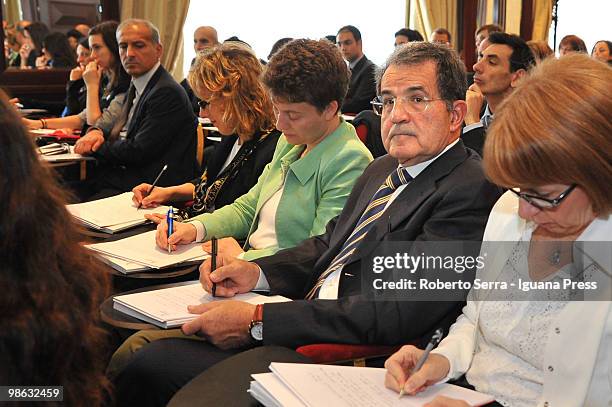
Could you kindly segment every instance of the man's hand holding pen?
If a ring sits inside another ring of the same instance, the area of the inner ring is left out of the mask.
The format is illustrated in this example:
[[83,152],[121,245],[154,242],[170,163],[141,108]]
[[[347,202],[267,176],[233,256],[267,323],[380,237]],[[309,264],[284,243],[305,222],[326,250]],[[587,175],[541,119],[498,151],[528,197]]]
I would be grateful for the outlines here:
[[221,297],[232,297],[239,293],[245,293],[254,289],[259,278],[259,268],[256,264],[246,261],[224,254],[217,255],[216,263],[217,269],[211,272],[212,261],[210,257],[200,265],[200,281],[204,289],[208,292],[212,292],[213,282],[217,285],[215,295]]
[[[255,312],[255,305],[240,301],[225,300],[189,306],[188,311],[193,314],[201,314],[195,319],[182,325],[182,332],[187,335],[197,335],[203,337],[212,344],[222,349],[229,349],[243,346],[251,342],[250,334],[247,329]],[[254,288],[259,278],[259,267],[254,264],[222,254],[215,257],[217,267],[211,274],[212,258],[207,259],[200,267],[200,280],[206,291],[212,292],[213,283],[217,285],[216,295],[220,297],[232,297],[237,294],[247,292]]]

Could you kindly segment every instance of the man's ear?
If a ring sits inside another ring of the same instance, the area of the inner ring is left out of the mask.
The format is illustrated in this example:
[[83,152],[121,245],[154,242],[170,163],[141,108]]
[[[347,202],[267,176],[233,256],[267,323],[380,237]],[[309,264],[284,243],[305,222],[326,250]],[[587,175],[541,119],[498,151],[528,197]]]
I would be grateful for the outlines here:
[[156,50],[158,55],[158,59],[162,59],[161,58],[163,54],[163,48],[162,44],[156,44]]
[[452,110],[450,112],[450,131],[454,132],[461,129],[467,110],[467,103],[463,100],[457,100],[453,102]]
[[518,70],[512,73],[511,76],[511,81],[510,85],[512,88],[516,88],[522,79],[527,76],[527,71],[524,69],[518,69]]

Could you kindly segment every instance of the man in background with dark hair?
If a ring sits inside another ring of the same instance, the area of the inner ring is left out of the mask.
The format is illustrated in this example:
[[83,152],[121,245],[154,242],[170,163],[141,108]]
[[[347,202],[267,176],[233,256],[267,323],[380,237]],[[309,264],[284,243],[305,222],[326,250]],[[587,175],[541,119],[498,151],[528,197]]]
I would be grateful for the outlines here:
[[[473,66],[474,72],[474,83],[469,88],[466,94],[466,100],[468,107],[465,119],[465,125],[462,137],[465,144],[482,155],[482,150],[486,134],[486,130],[492,121],[494,113],[503,100],[510,95],[523,77],[534,63],[534,57],[529,47],[525,41],[516,35],[499,32],[493,32],[486,40],[490,44],[480,53],[478,62]],[[487,105],[481,118],[481,111],[486,100]]]
[[441,27],[434,29],[430,37],[430,42],[443,44],[451,48],[452,46],[452,37],[450,31],[445,28]]
[[486,39],[491,33],[496,32],[503,32],[502,27],[496,24],[488,24],[480,27],[476,30],[475,35],[475,49],[478,54],[479,50],[479,47],[482,41]]
[[423,37],[418,31],[407,28],[403,28],[399,30],[394,34],[395,39],[394,46],[396,47],[399,45],[415,41],[424,41]]
[[348,62],[351,73],[349,87],[346,97],[341,107],[342,113],[351,113],[356,114],[364,110],[370,109],[370,102],[376,95],[374,74],[376,66],[364,54],[362,50],[362,41],[360,32],[355,26],[348,25],[341,28],[337,34],[337,44],[341,52],[344,59]]

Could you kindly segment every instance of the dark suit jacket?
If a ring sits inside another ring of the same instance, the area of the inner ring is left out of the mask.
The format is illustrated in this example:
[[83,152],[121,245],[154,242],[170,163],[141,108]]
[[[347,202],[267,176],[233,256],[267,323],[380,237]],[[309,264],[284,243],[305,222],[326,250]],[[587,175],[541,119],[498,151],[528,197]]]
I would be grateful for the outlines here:
[[[233,179],[228,179],[225,183],[215,199],[215,208],[217,209],[232,203],[239,197],[245,194],[257,183],[258,179],[266,165],[271,161],[281,132],[275,129],[265,137],[257,146],[255,150],[244,162]],[[238,136],[232,135],[233,136],[223,137],[221,142],[215,147],[207,163],[207,187],[213,183],[218,177],[221,167],[225,162]],[[242,145],[238,155],[246,148],[253,144],[258,143],[258,140],[250,140]]]
[[466,147],[473,149],[475,151],[482,157],[484,144],[486,137],[486,131],[484,127],[479,127],[472,129],[461,135],[461,138]]
[[362,111],[371,109],[370,101],[376,96],[375,71],[376,67],[365,55],[357,64],[352,71],[348,91],[341,108],[342,113],[352,113],[356,114]]
[[[482,157],[483,148],[486,137],[486,129],[483,127],[477,127],[465,133],[462,132],[461,138],[464,143],[466,147],[473,149],[475,151]],[[486,101],[482,106],[480,112],[481,119],[485,112],[487,107]]]
[[[464,302],[367,301],[361,293],[361,260],[384,242],[401,241],[481,240],[490,210],[500,195],[500,190],[485,180],[481,167],[480,157],[464,147],[460,141],[431,164],[407,186],[372,227],[364,239],[369,245],[360,245],[342,270],[337,300],[301,300],[280,304],[265,304],[264,309],[264,344],[294,347],[311,343],[335,343],[394,345],[421,338],[439,327],[448,327],[460,313]],[[325,234],[308,239],[296,247],[278,252],[276,255],[255,260],[263,271],[270,285],[271,294],[278,294],[301,299],[338,252],[353,229],[371,198],[390,172],[397,168],[398,161],[387,155],[375,160],[358,180],[341,214],[328,223]],[[468,255],[478,256],[477,252]]]
[[[128,127],[126,138],[104,143],[95,155],[104,165],[99,181],[99,188],[129,191],[135,186],[143,182],[152,183],[164,165],[168,164],[168,169],[160,179],[158,185],[163,186],[175,185],[190,181],[197,175],[196,150],[196,132],[197,120],[192,111],[190,103],[184,90],[168,73],[164,68],[160,66],[147,85],[136,106]],[[105,139],[109,136],[110,131],[105,133]]]

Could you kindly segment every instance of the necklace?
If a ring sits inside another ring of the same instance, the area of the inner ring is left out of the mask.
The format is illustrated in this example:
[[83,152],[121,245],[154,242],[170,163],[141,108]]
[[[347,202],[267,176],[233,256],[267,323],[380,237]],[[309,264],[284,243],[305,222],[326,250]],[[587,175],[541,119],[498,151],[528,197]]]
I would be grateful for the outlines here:
[[555,266],[559,264],[561,260],[561,249],[559,248],[552,252],[548,258],[548,260],[549,264]]

